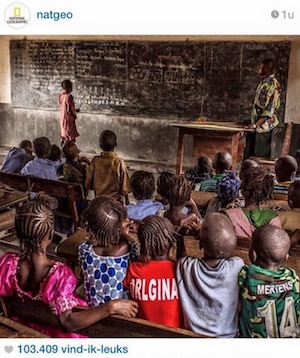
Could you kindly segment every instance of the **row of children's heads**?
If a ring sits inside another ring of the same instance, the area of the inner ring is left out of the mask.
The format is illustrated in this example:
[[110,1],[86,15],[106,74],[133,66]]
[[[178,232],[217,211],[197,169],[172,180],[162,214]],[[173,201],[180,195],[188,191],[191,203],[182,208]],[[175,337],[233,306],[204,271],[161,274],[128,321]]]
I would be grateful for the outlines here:
[[199,174],[211,174],[214,168],[217,174],[220,174],[230,170],[232,166],[232,158],[231,154],[225,151],[221,151],[216,153],[213,160],[210,157],[206,156],[200,156],[197,160],[196,166],[195,169]]
[[[26,203],[16,211],[16,231],[21,243],[23,257],[30,257],[33,253],[45,250],[51,242],[54,228],[54,218],[53,211],[57,206],[57,200],[45,195],[39,195],[33,200]],[[122,229],[127,219],[126,208],[120,203],[109,197],[101,196],[92,201],[89,207],[83,213],[83,226],[89,234],[89,239],[93,245],[104,247],[117,244],[122,236]],[[140,260],[146,262],[155,259],[167,258],[170,248],[176,246],[177,238],[173,226],[168,219],[157,216],[149,216],[140,223],[138,229],[138,237],[141,245],[140,254]],[[208,259],[221,259],[230,257],[237,243],[237,238],[232,222],[222,213],[211,213],[206,216],[203,222],[200,239],[201,245],[204,249],[204,257]],[[280,264],[286,259],[290,248],[290,238],[284,230],[271,225],[266,225],[256,230],[251,240],[250,257],[252,262],[262,265]]]
[[[54,230],[54,217],[53,210],[57,208],[57,200],[44,194],[24,204],[17,210],[15,222],[17,236],[20,240],[23,257],[28,257],[36,252],[44,251],[51,242]],[[108,196],[100,196],[93,200],[83,213],[82,218],[82,227],[89,233],[89,241],[96,246],[106,247],[118,244],[122,237],[122,229],[130,223],[127,217],[127,209],[119,202]],[[149,216],[140,223],[138,229],[138,235],[141,245],[141,260],[146,262],[152,259],[166,256],[171,248],[176,245],[177,238],[173,226],[168,219],[157,216]]]
[[[191,193],[191,187],[189,183],[185,177],[175,175],[170,172],[161,172],[157,180],[157,193],[163,198],[167,200],[170,205],[184,206],[190,199]],[[132,174],[130,181],[132,192],[136,200],[144,200],[151,199],[155,191],[155,181],[154,176],[152,173],[145,171],[137,171]]]
[[59,147],[57,145],[53,144],[51,146],[50,140],[46,137],[39,137],[33,140],[33,146],[31,141],[29,140],[23,140],[20,142],[19,147],[25,150],[27,154],[31,154],[30,155],[34,152],[39,158],[48,158],[51,160],[56,161],[60,159],[61,157],[61,151]]

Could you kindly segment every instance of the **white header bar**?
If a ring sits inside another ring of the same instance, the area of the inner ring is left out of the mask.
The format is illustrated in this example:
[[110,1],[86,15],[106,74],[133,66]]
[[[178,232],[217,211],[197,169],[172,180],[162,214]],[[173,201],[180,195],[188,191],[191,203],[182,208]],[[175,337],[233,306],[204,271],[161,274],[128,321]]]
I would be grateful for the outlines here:
[[2,0],[0,6],[0,35],[300,35],[300,0],[277,1],[261,0],[252,0],[248,2],[240,0],[209,0],[205,1],[197,0],[172,1],[166,0],[152,0],[148,2],[140,0],[111,0],[107,1],[91,0],[80,1],[76,0],[27,0],[13,1]]

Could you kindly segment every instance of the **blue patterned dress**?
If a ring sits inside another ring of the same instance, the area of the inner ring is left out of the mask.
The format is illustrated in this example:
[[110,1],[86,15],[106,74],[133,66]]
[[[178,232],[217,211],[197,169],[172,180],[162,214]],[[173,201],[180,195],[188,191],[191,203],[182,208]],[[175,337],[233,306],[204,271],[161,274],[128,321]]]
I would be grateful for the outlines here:
[[94,307],[112,300],[122,298],[128,298],[128,290],[123,287],[123,281],[126,275],[128,266],[130,260],[135,257],[136,253],[134,246],[133,246],[131,251],[124,255],[115,257],[109,256],[100,256],[96,254],[91,243],[85,242],[79,246],[79,259],[84,278],[84,285],[86,297],[86,301],[89,305]]

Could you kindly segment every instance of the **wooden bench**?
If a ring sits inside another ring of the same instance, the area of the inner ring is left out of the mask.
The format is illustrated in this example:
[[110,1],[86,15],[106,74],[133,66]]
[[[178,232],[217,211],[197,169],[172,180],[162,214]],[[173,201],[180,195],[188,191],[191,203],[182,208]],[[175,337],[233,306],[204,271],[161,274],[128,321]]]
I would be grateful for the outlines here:
[[[78,333],[94,338],[99,337],[108,338],[112,338],[116,337],[121,338],[175,338],[203,338],[204,336],[184,329],[168,327],[166,326],[141,319],[135,318],[127,318],[123,316],[116,316],[114,317],[108,317],[82,330],[78,331]],[[4,313],[6,317],[17,317],[23,321],[39,322],[40,325],[51,326],[57,328],[62,329],[56,316],[53,315],[48,305],[44,304],[42,301],[32,300],[26,297],[21,299],[17,296],[1,298]]]
[[45,338],[46,336],[22,324],[5,317],[1,316],[0,317],[0,338]]
[[68,210],[66,211],[58,209],[55,213],[58,216],[69,218],[73,219],[75,231],[79,228],[79,215],[77,207],[77,203],[85,199],[83,187],[81,184],[37,178],[29,176],[24,176],[16,174],[4,173],[0,172],[0,181],[8,185],[17,190],[29,193],[32,192],[44,192],[51,196],[58,198],[66,199],[68,203]]

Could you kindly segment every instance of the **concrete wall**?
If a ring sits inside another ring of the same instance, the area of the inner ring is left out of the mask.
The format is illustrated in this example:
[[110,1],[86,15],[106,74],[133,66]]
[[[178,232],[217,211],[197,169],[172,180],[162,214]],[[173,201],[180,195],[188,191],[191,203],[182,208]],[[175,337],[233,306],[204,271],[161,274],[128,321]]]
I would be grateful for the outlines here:
[[[100,132],[105,129],[113,130],[117,134],[118,140],[118,153],[124,158],[167,163],[171,164],[175,163],[177,146],[177,129],[169,126],[169,120],[158,118],[135,117],[108,115],[101,113],[81,113],[78,117],[78,128],[80,135],[77,142],[79,147],[83,152],[98,153],[98,137]],[[59,143],[58,111],[13,108],[11,103],[9,45],[9,39],[21,39],[21,37],[0,36],[0,145],[15,145],[25,138],[32,139],[38,136],[45,135],[54,143]],[[292,41],[292,49],[288,83],[285,121],[292,121],[300,123],[300,36],[214,36],[192,36],[189,40],[208,41],[288,41]],[[284,126],[277,129],[273,136],[272,153],[274,157],[279,156],[284,135]],[[108,39],[108,37],[90,37],[84,36],[76,37],[72,36],[66,37],[53,36],[49,37],[30,36],[25,39],[74,40],[99,40]],[[155,37],[145,36],[136,36],[129,39],[157,41],[186,40],[186,36]],[[187,138],[185,148],[185,165],[192,165],[195,159],[191,157],[192,138]],[[295,127],[295,132],[293,136],[292,153],[300,146],[298,139],[299,128]],[[112,40],[128,39],[130,38],[113,36]]]

